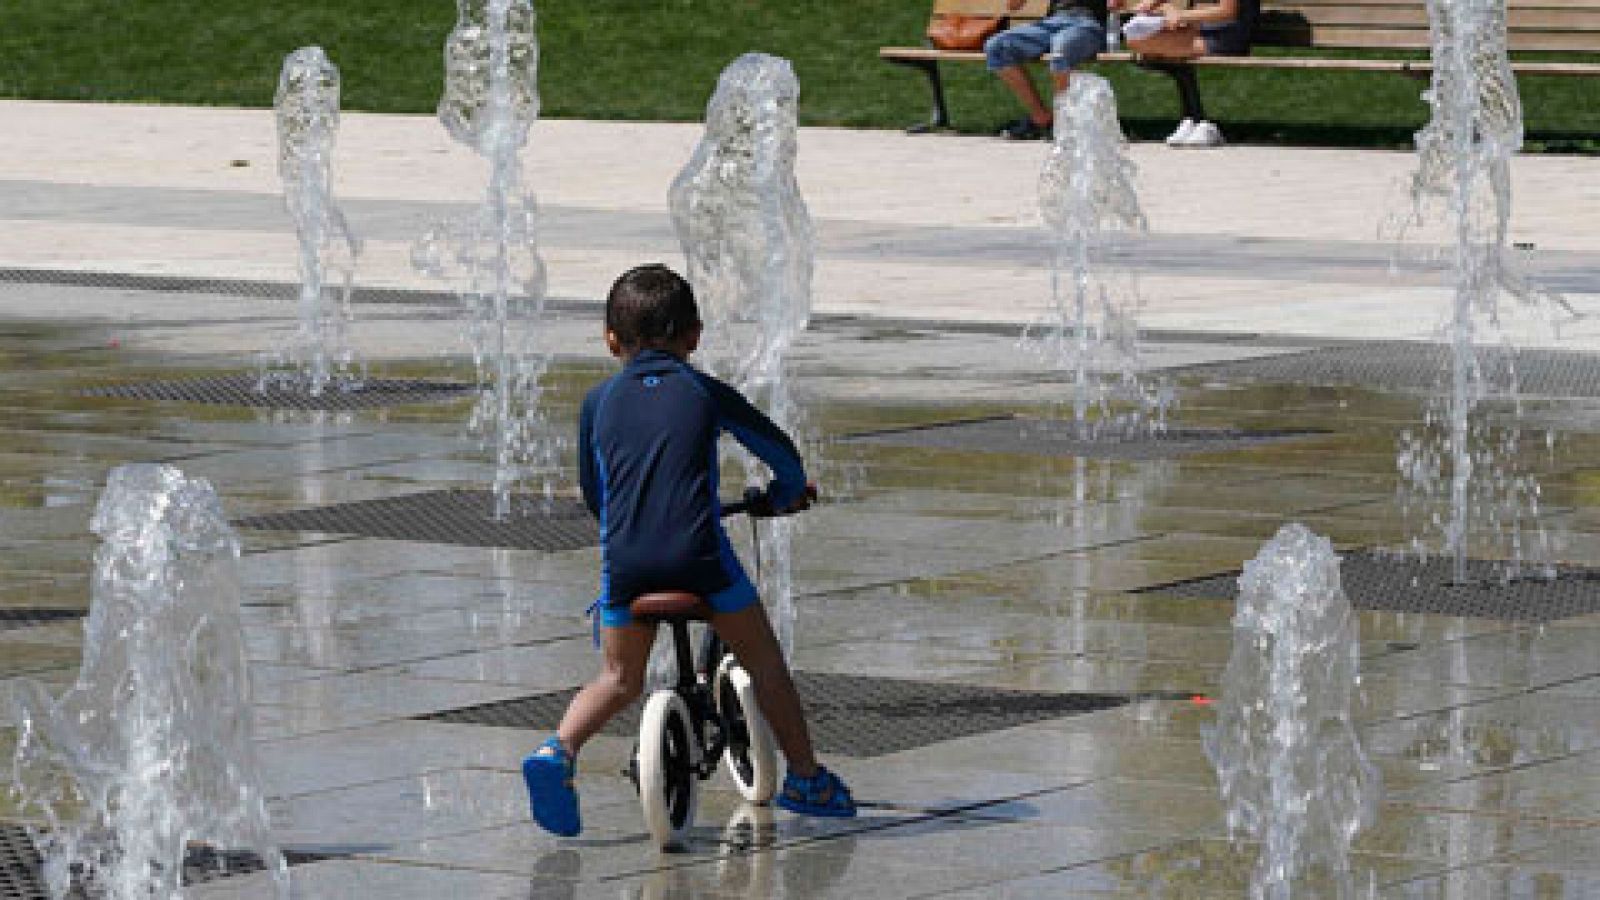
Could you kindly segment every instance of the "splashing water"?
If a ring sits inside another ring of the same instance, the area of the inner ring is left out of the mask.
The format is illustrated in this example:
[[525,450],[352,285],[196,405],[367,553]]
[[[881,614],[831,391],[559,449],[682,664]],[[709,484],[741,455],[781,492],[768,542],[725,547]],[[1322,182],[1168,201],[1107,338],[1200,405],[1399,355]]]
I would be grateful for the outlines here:
[[524,188],[520,152],[538,115],[536,14],[531,0],[458,0],[458,21],[445,46],[446,83],[437,114],[450,136],[489,160],[491,170],[485,203],[464,217],[432,226],[413,249],[413,265],[425,274],[455,280],[468,315],[467,335],[482,391],[469,425],[495,453],[495,517],[502,520],[510,514],[512,489],[536,463],[549,463],[556,449],[541,437],[546,422],[539,410],[540,381],[550,361],[533,346],[534,333],[545,308],[546,269],[537,249],[537,210],[533,196]]
[[[786,355],[809,320],[814,249],[812,225],[795,177],[798,137],[799,84],[788,60],[762,54],[745,54],[725,68],[707,108],[705,134],[687,165],[672,182],[669,199],[674,228],[687,260],[688,279],[694,285],[706,328],[700,354],[707,369],[745,392],[782,429],[799,437],[805,422],[786,373]],[[762,529],[763,595],[776,605],[778,637],[787,652],[792,651],[795,614],[791,548],[798,522],[793,518],[778,518]],[[746,456],[746,469],[754,478],[757,462]]]
[[23,681],[13,697],[19,729],[12,770],[12,790],[22,808],[46,823],[34,835],[45,861],[44,875],[53,897],[64,897],[76,881],[93,895],[118,900],[182,897],[181,878],[187,844],[198,841],[222,850],[253,849],[274,873],[278,896],[287,896],[288,874],[280,853],[270,842],[268,819],[253,748],[250,695],[235,577],[238,544],[211,484],[164,465],[127,465],[112,471],[91,525],[103,542],[96,552],[93,592],[78,680],[57,700],[36,682]]
[[[1098,433],[1109,427],[1128,432],[1163,428],[1174,396],[1166,384],[1148,384],[1140,354],[1137,318],[1140,300],[1133,272],[1109,264],[1109,249],[1113,236],[1147,229],[1134,186],[1134,165],[1127,156],[1110,83],[1099,76],[1076,74],[1068,90],[1057,95],[1054,142],[1039,178],[1040,211],[1055,240],[1052,273],[1052,313],[1044,324],[1029,327],[1023,342],[1040,353],[1053,368],[1073,374],[1073,419],[1082,434]],[[1118,418],[1113,404],[1128,404],[1133,410]]]
[[1455,274],[1453,310],[1445,329],[1451,349],[1448,404],[1429,408],[1421,433],[1403,434],[1398,462],[1402,477],[1402,502],[1408,512],[1425,511],[1426,531],[1414,544],[1421,551],[1435,532],[1444,552],[1453,558],[1456,580],[1465,581],[1468,544],[1475,524],[1489,522],[1490,551],[1510,556],[1512,574],[1546,538],[1536,529],[1538,482],[1517,468],[1521,438],[1518,426],[1500,428],[1484,423],[1477,414],[1481,403],[1499,391],[1516,401],[1517,387],[1513,350],[1500,332],[1502,294],[1545,316],[1553,327],[1574,311],[1560,296],[1531,284],[1517,268],[1508,248],[1511,190],[1510,163],[1523,142],[1522,107],[1507,53],[1504,0],[1428,0],[1434,65],[1431,88],[1424,96],[1431,108],[1431,121],[1417,135],[1418,166],[1411,179],[1409,207],[1385,226],[1396,238],[1407,239],[1431,223],[1444,225]]
[[332,196],[332,153],[339,123],[340,74],[319,46],[300,48],[286,57],[280,75],[275,102],[279,147],[279,173],[284,185],[286,206],[297,231],[301,282],[298,329],[285,346],[264,361],[261,388],[270,382],[299,387],[316,396],[332,385],[343,390],[359,387],[360,379],[349,336],[354,268],[362,247]]
[[1263,844],[1251,882],[1251,897],[1287,900],[1312,877],[1324,878],[1331,889],[1304,895],[1350,897],[1355,891],[1349,865],[1349,847],[1355,835],[1374,820],[1380,777],[1359,741],[1351,722],[1351,704],[1359,670],[1358,625],[1340,583],[1338,559],[1329,541],[1297,524],[1285,525],[1243,569],[1234,624],[1233,650],[1223,676],[1216,723],[1204,732],[1205,749],[1219,777],[1230,834],[1255,836]]

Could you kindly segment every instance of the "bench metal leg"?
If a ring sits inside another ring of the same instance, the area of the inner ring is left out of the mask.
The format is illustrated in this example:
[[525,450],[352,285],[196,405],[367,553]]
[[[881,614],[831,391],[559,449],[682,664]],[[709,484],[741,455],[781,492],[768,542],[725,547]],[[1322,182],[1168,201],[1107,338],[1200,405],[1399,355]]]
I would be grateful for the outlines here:
[[914,134],[926,133],[939,129],[950,128],[950,121],[942,81],[937,60],[905,59],[893,59],[892,62],[922,71],[927,76],[932,96],[932,108],[930,122],[911,126],[906,129],[907,133]]

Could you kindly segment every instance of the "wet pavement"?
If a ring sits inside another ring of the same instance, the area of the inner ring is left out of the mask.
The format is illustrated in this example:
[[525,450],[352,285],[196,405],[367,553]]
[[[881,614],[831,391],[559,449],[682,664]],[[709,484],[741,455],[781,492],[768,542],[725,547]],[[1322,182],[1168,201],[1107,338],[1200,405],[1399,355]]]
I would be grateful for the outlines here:
[[[1223,382],[1183,366],[1303,351],[1309,343],[1232,335],[1154,334],[1149,354],[1181,388],[1175,423],[1194,428],[1306,431],[1289,439],[1162,458],[1106,458],[913,446],[852,435],[1001,415],[1054,416],[1067,387],[1017,348],[1014,328],[821,317],[796,350],[797,382],[812,426],[812,459],[827,499],[802,519],[795,667],[805,674],[891,679],[1004,691],[1113,695],[1114,707],[975,732],[930,718],[910,746],[882,748],[867,740],[824,756],[851,781],[865,807],[858,821],[807,820],[742,804],[723,775],[708,783],[688,848],[663,855],[648,842],[624,767],[632,742],[620,733],[597,737],[580,762],[586,833],[558,841],[530,825],[517,765],[543,731],[425,720],[429,714],[571,689],[596,665],[584,611],[595,585],[598,552],[495,549],[334,534],[243,529],[241,572],[258,734],[277,838],[290,849],[336,857],[294,867],[304,897],[1240,897],[1255,847],[1230,844],[1201,736],[1230,646],[1231,602],[1161,590],[1162,586],[1238,569],[1283,522],[1301,521],[1347,550],[1403,546],[1412,529],[1396,505],[1395,443],[1422,416],[1422,394],[1306,384]],[[151,311],[144,319],[92,324],[40,315],[32,293],[0,331],[0,529],[0,608],[84,609],[88,602],[89,512],[110,466],[160,460],[213,480],[234,517],[484,485],[488,466],[464,431],[463,400],[316,414],[85,396],[88,387],[237,373],[240,354],[286,326],[283,307],[262,306],[248,321],[207,312],[202,295],[145,288],[55,287],[76,302]],[[1356,841],[1357,879],[1386,897],[1592,897],[1600,891],[1600,615],[1547,622],[1362,610],[1363,681],[1357,720],[1385,780],[1379,822]],[[1525,459],[1543,481],[1544,522],[1572,564],[1594,561],[1600,518],[1596,400],[1529,399],[1528,417],[1558,430]],[[373,366],[383,377],[465,379],[470,371],[458,356],[414,351],[450,319],[448,306],[423,298],[361,307],[366,343],[398,340]],[[546,334],[562,352],[548,380],[553,429],[569,432],[581,393],[611,369],[598,353],[593,307],[574,306]],[[65,684],[76,671],[81,625],[70,619],[0,626],[0,675]],[[260,874],[202,884],[195,897],[266,897]],[[569,466],[543,473],[556,490],[570,492],[573,472]]]
[[[824,502],[800,520],[796,663],[814,708],[856,729],[823,753],[865,801],[858,821],[807,820],[743,805],[723,775],[710,782],[686,851],[662,855],[650,845],[623,766],[632,744],[621,732],[597,737],[580,762],[585,836],[557,841],[530,825],[517,767],[544,730],[447,722],[431,715],[570,691],[597,665],[584,612],[595,589],[598,551],[490,548],[339,533],[244,529],[240,567],[258,736],[277,837],[289,850],[332,857],[294,867],[301,896],[320,898],[857,897],[1050,898],[1086,896],[1241,897],[1255,857],[1252,843],[1230,844],[1201,735],[1230,650],[1232,602],[1211,592],[1285,522],[1301,521],[1349,553],[1404,547],[1423,523],[1399,503],[1396,445],[1425,415],[1427,392],[1392,341],[1433,335],[1451,291],[1436,264],[1393,270],[1394,249],[1374,236],[1413,160],[1404,154],[1276,147],[1132,148],[1152,232],[1117,248],[1143,284],[1146,361],[1179,387],[1179,428],[1287,432],[1279,440],[1133,452],[1037,444],[1000,451],[943,424],[1057,416],[1070,387],[1016,340],[1049,301],[1034,191],[1044,145],[805,128],[799,176],[818,226],[817,315],[792,356]],[[293,234],[279,204],[270,111],[0,102],[10,130],[0,146],[0,408],[0,678],[68,684],[78,665],[94,543],[87,520],[110,468],[159,460],[213,480],[235,519],[485,486],[491,467],[465,431],[465,399],[326,413],[84,395],[86,389],[239,375],[292,329]],[[1355,841],[1356,880],[1394,898],[1600,897],[1600,533],[1600,297],[1595,160],[1542,155],[1517,159],[1512,234],[1533,274],[1591,315],[1557,335],[1526,321],[1506,327],[1555,353],[1528,382],[1556,386],[1522,403],[1528,439],[1516,458],[1542,482],[1540,522],[1552,540],[1565,618],[1407,612],[1462,590],[1405,580],[1362,594],[1359,728],[1385,778],[1378,823]],[[601,355],[597,298],[621,268],[679,255],[664,213],[666,186],[700,133],[695,125],[542,122],[529,155],[557,317],[539,336],[558,361],[545,380],[553,432],[570,435],[578,398],[612,367]],[[480,193],[483,172],[426,117],[348,115],[340,144],[339,194],[368,245],[356,296],[355,349],[381,378],[469,380],[455,301],[409,270],[409,244],[427,223]],[[979,723],[870,693],[868,687],[960,696],[957,711],[1051,706],[1025,693],[1111,698],[1109,707]],[[268,897],[259,874],[199,885],[195,897]],[[574,473],[566,462],[540,479],[570,495]],[[903,710],[906,726],[889,737],[876,724]],[[1481,534],[1473,554],[1495,557],[1494,535]],[[1495,402],[1487,419],[1508,422],[1512,405]],[[0,794],[0,827],[19,816]],[[0,754],[14,738],[0,717]]]

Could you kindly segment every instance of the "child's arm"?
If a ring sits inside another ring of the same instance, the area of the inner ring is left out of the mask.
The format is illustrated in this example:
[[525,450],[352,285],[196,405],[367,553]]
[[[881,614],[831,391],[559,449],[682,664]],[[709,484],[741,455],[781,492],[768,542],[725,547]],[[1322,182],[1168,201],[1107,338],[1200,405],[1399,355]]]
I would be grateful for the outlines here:
[[600,519],[603,503],[603,491],[600,484],[593,443],[593,431],[595,411],[598,404],[592,392],[585,400],[580,410],[577,449],[579,482],[584,502],[595,517]]
[[714,378],[706,377],[702,379],[717,406],[720,427],[764,462],[775,476],[767,488],[768,497],[774,509],[785,510],[799,506],[806,497],[807,481],[802,459],[794,443],[788,435],[735,389]]

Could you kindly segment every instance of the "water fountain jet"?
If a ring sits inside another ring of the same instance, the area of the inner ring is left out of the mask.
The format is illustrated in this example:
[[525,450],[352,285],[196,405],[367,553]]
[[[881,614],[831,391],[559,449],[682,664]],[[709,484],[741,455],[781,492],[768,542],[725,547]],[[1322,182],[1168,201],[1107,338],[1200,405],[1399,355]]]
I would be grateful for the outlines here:
[[260,386],[297,387],[315,397],[330,387],[347,390],[359,388],[361,380],[348,338],[354,270],[362,246],[332,196],[332,154],[339,123],[340,99],[340,73],[320,47],[308,46],[287,55],[280,74],[275,103],[279,150],[279,172],[285,189],[285,203],[296,228],[301,279],[298,328],[283,348],[264,362]]
[[1503,0],[1429,0],[1433,70],[1430,90],[1423,95],[1431,110],[1430,121],[1416,136],[1418,166],[1410,180],[1410,205],[1387,228],[1402,240],[1431,221],[1444,223],[1455,280],[1451,313],[1444,331],[1449,345],[1448,400],[1443,409],[1429,408],[1422,434],[1403,434],[1399,461],[1403,482],[1402,496],[1408,506],[1442,507],[1443,512],[1431,514],[1458,583],[1466,582],[1469,538],[1475,522],[1488,521],[1505,545],[1512,575],[1527,560],[1531,530],[1537,536],[1537,481],[1515,468],[1520,428],[1497,429],[1481,421],[1478,407],[1499,388],[1516,401],[1517,383],[1512,348],[1499,334],[1504,369],[1497,376],[1489,345],[1501,327],[1503,295],[1554,320],[1576,314],[1561,296],[1530,283],[1515,264],[1508,238],[1512,202],[1510,164],[1524,140],[1521,104],[1507,51],[1506,8]]
[[[803,435],[804,419],[787,373],[786,355],[810,318],[814,245],[812,224],[795,177],[798,142],[799,85],[789,61],[763,54],[745,54],[725,68],[707,108],[705,134],[686,166],[674,180],[669,196],[673,224],[687,261],[687,278],[695,288],[706,329],[699,356],[709,371],[735,385],[798,441]],[[763,564],[762,593],[775,606],[777,632],[786,652],[792,650],[795,614],[791,548],[798,522],[793,517],[768,521],[760,539]],[[746,470],[755,478],[758,462],[746,455]]]
[[[1073,375],[1073,421],[1083,438],[1113,431],[1162,430],[1173,398],[1167,385],[1148,383],[1140,353],[1137,317],[1140,301],[1134,274],[1109,262],[1115,236],[1143,232],[1147,226],[1134,185],[1135,166],[1127,156],[1111,84],[1098,76],[1079,73],[1056,98],[1054,142],[1039,178],[1040,211],[1054,239],[1051,275],[1052,310],[1044,324],[1029,327],[1023,338],[1055,369]],[[1119,418],[1112,411],[1120,403],[1133,411]]]
[[533,346],[533,334],[544,311],[546,270],[537,248],[537,209],[533,196],[524,188],[520,152],[538,116],[536,14],[532,0],[458,0],[458,21],[445,46],[445,89],[437,113],[448,134],[489,161],[490,173],[484,204],[464,217],[436,224],[413,248],[413,264],[425,274],[455,279],[462,284],[458,292],[468,314],[467,332],[482,393],[468,425],[494,453],[494,517],[502,521],[511,514],[511,492],[533,463],[554,450],[541,441],[540,382],[549,360]]
[[44,861],[44,878],[53,897],[65,897],[76,887],[110,900],[181,898],[184,863],[192,842],[224,851],[249,849],[268,865],[279,897],[288,896],[288,874],[283,858],[270,841],[266,804],[255,759],[249,680],[240,620],[235,568],[240,547],[211,485],[163,465],[126,465],[111,472],[91,525],[102,541],[96,552],[92,603],[85,628],[82,665],[75,683],[58,699],[36,682],[22,681],[12,698],[19,733],[12,761],[12,791],[21,809],[44,820],[33,833]]
[[1204,748],[1218,774],[1230,834],[1256,837],[1262,846],[1249,888],[1255,900],[1286,900],[1304,890],[1312,877],[1323,877],[1337,899],[1353,897],[1356,890],[1349,862],[1349,847],[1355,835],[1373,821],[1380,789],[1379,774],[1368,758],[1352,725],[1351,706],[1359,672],[1358,624],[1340,583],[1339,564],[1330,542],[1298,524],[1285,525],[1245,567],[1239,581],[1232,653],[1223,676],[1216,722],[1204,731]]

